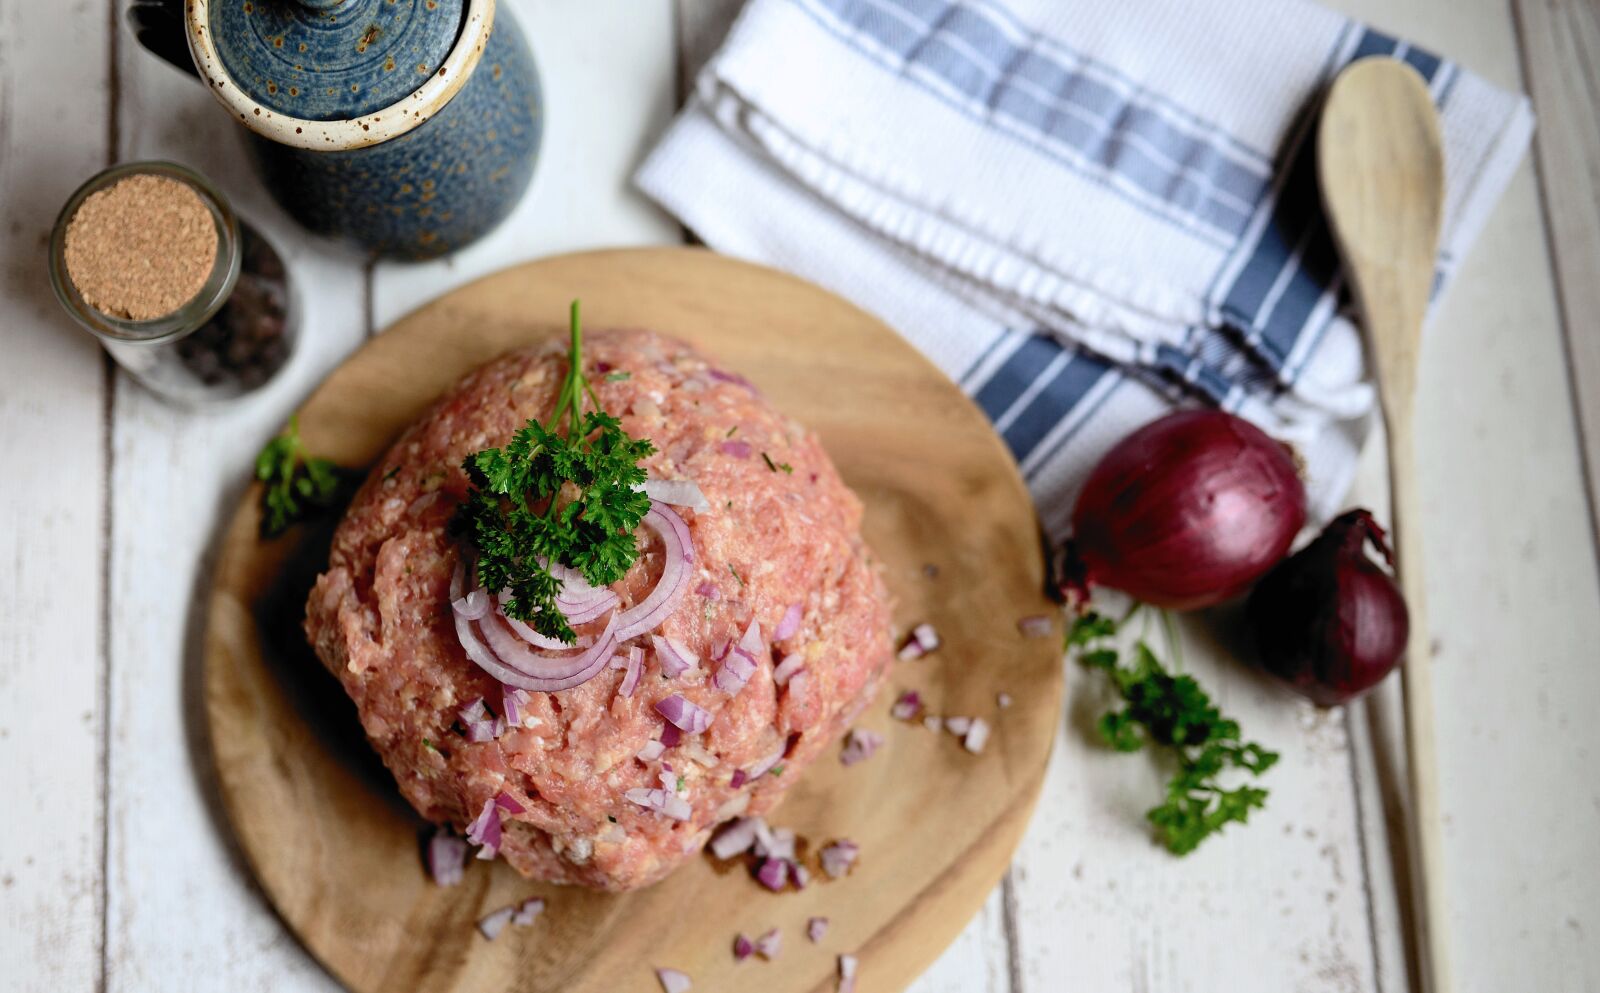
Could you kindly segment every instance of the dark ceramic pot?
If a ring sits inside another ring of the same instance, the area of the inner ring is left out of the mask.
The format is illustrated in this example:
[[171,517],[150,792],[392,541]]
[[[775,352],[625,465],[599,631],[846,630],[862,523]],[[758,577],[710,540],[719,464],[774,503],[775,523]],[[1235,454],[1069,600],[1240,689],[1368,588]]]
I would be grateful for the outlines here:
[[509,215],[531,180],[542,134],[543,112],[539,81],[531,50],[510,11],[489,0],[188,0],[185,13],[189,50],[201,77],[219,101],[251,131],[250,148],[263,180],[277,201],[304,226],[320,234],[347,239],[385,257],[418,260],[443,255],[480,237]]

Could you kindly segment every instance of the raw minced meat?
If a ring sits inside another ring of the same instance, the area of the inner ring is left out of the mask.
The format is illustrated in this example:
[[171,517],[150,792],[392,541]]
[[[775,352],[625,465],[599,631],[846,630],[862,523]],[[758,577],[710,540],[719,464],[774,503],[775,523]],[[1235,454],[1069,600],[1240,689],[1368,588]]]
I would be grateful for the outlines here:
[[[625,672],[610,667],[583,685],[557,693],[532,693],[520,726],[491,741],[470,744],[454,727],[459,709],[481,696],[498,710],[501,686],[468,659],[454,633],[448,590],[460,551],[448,525],[469,484],[460,464],[471,452],[503,445],[528,418],[547,418],[566,368],[565,352],[554,347],[511,352],[468,375],[400,438],[373,470],[337,529],[328,564],[309,597],[306,626],[312,645],[355,702],[365,731],[410,803],[427,819],[463,830],[497,792],[510,793],[526,812],[504,815],[503,857],[524,876],[615,891],[657,881],[701,848],[715,825],[734,814],[759,815],[774,807],[804,768],[841,735],[881,685],[892,656],[888,599],[870,551],[860,538],[861,504],[843,482],[814,434],[773,410],[753,387],[678,340],[645,331],[588,333],[584,361],[601,404],[634,436],[651,439],[658,451],[643,464],[652,478],[695,480],[710,506],[703,514],[682,507],[696,556],[686,595],[656,633],[677,639],[701,660],[698,668],[668,679],[645,635],[633,641],[645,650],[642,678],[631,697],[617,693]],[[792,604],[803,611],[798,632],[768,647],[748,683],[731,697],[713,684],[715,650],[757,619],[768,640]],[[636,757],[665,727],[654,704],[675,692],[713,713],[711,728],[647,761]],[[629,789],[661,789],[666,765],[692,813],[680,822],[626,799]],[[615,586],[625,609],[647,594],[660,570],[660,545],[646,542],[634,569]],[[777,686],[773,669],[796,656],[803,674]],[[781,750],[780,768],[732,786]]]

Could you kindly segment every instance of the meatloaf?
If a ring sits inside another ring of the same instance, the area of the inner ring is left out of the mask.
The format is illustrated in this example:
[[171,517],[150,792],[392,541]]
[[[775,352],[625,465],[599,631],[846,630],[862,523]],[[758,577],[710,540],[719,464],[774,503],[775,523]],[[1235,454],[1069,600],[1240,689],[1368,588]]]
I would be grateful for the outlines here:
[[[652,479],[695,481],[709,509],[673,508],[687,524],[695,560],[685,596],[654,634],[675,639],[699,659],[698,667],[669,678],[646,635],[617,649],[644,648],[643,673],[631,697],[618,693],[625,671],[612,667],[571,690],[532,694],[519,723],[491,741],[468,742],[457,713],[479,697],[498,707],[503,687],[467,657],[453,627],[450,586],[462,550],[449,522],[470,485],[461,463],[472,452],[504,445],[529,418],[547,418],[567,368],[566,352],[553,346],[512,352],[470,373],[405,432],[373,469],[336,530],[328,564],[309,597],[305,630],[316,652],[353,699],[366,734],[414,808],[427,820],[463,830],[502,792],[523,812],[502,811],[501,855],[524,877],[618,891],[652,884],[701,849],[715,825],[732,816],[764,814],[777,804],[805,767],[841,735],[879,688],[891,663],[890,612],[879,570],[860,533],[862,509],[813,433],[772,409],[753,386],[679,340],[642,330],[589,333],[582,358],[601,405],[657,451],[643,464]],[[753,677],[733,696],[715,686],[713,657],[755,620],[766,635]],[[676,693],[711,712],[711,726],[646,760],[667,727],[654,705]],[[642,529],[640,559],[615,587],[623,609],[644,598],[661,572],[661,541]],[[628,799],[626,793],[665,785],[688,803],[683,821]],[[793,605],[802,611],[799,628],[782,639],[771,638]]]

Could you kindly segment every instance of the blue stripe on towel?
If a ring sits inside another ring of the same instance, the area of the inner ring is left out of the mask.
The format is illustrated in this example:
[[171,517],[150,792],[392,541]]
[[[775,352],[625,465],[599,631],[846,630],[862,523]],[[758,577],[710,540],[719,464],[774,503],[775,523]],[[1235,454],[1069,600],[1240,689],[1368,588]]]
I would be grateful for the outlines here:
[[987,376],[965,384],[968,391],[991,420],[998,422],[1003,438],[1021,465],[1059,424],[1070,417],[1086,396],[1115,368],[1109,362],[1048,336],[1008,329],[994,352],[998,355],[1010,351]]
[[991,6],[968,0],[796,0],[800,7],[836,36],[950,103],[967,115],[1032,146],[1184,231],[1226,248],[1242,236],[1255,205],[1265,192],[1271,165],[1216,127],[1169,106],[1073,54],[1052,39],[1044,39],[999,16]]

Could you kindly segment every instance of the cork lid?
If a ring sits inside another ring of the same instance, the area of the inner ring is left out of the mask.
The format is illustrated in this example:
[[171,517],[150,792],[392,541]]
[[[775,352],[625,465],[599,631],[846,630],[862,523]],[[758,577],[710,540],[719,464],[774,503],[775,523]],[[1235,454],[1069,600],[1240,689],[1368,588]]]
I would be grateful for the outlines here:
[[311,121],[342,121],[372,114],[401,101],[439,74],[463,30],[465,0],[210,0],[208,24],[218,58],[232,83],[249,99],[284,116]]

